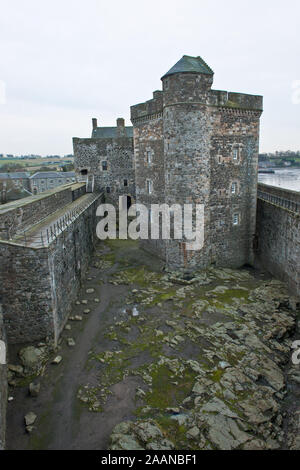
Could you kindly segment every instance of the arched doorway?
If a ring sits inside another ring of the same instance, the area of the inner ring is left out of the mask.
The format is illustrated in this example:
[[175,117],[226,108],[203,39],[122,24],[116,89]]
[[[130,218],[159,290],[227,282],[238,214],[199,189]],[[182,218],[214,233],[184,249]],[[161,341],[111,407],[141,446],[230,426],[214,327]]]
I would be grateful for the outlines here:
[[132,200],[131,196],[127,195],[126,197],[127,209],[128,209],[130,208],[132,204]]

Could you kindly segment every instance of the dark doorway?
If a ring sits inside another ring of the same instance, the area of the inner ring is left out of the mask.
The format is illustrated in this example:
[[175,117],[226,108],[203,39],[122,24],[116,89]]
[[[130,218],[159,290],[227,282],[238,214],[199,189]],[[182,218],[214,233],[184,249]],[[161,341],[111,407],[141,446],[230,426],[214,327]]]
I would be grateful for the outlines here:
[[81,171],[81,175],[85,176],[86,175],[88,174],[88,170],[86,169],[82,169]]
[[130,208],[132,204],[132,200],[130,196],[126,196],[127,200],[127,209],[129,209]]

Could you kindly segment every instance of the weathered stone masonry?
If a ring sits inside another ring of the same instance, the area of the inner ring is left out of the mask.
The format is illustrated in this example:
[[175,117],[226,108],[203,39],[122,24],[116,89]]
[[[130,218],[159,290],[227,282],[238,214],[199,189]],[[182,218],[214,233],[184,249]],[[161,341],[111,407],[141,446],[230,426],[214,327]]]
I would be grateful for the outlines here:
[[93,130],[91,138],[73,138],[74,158],[76,172],[78,179],[93,178],[95,191],[104,191],[106,195],[106,199],[118,204],[120,196],[129,197],[131,204],[135,198],[135,176],[133,158],[133,146],[132,127],[125,127],[124,119],[118,118],[116,127],[97,127],[97,119],[93,118]]
[[179,241],[144,241],[143,245],[160,254],[170,267],[200,268],[212,264],[231,267],[237,267],[253,261],[252,241],[255,231],[257,175],[259,132],[259,120],[262,110],[262,97],[216,90],[212,90],[213,72],[200,57],[185,56],[162,78],[163,90],[154,92],[152,100],[131,107],[131,118],[134,128],[134,141],[137,201],[148,206],[153,203],[182,204],[186,203],[205,204],[205,221],[204,248],[199,251],[186,251],[186,243]]
[[9,342],[14,343],[30,342],[50,336],[56,342],[70,312],[87,265],[94,248],[96,237],[96,209],[103,196],[99,194],[94,196],[94,202],[67,226],[48,246],[40,248],[25,246],[10,241],[0,240],[0,263],[1,267],[0,280],[0,295],[5,313],[4,321]]
[[72,201],[81,195],[80,189],[73,191],[72,189],[72,185],[66,185],[66,186],[45,192],[37,196],[34,196],[0,206],[0,238],[11,238],[17,233],[32,226]]
[[[7,393],[7,375],[6,364],[0,364],[0,450],[3,450],[5,446],[5,439],[6,419],[6,415]],[[6,338],[4,328],[2,311],[2,307],[0,304],[0,340],[6,344]]]
[[256,262],[268,270],[271,274],[287,283],[292,293],[300,296],[300,193],[296,192],[268,186],[269,185],[259,184],[258,189],[257,226],[257,246]]

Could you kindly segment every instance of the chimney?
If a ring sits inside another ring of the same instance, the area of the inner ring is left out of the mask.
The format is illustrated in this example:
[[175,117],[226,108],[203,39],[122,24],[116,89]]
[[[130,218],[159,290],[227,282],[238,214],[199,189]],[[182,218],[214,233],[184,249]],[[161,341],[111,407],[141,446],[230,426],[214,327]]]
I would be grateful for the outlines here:
[[117,121],[117,127],[125,127],[125,120],[122,118],[118,118]]
[[98,127],[97,122],[97,118],[92,118],[92,124],[93,130],[97,128]]

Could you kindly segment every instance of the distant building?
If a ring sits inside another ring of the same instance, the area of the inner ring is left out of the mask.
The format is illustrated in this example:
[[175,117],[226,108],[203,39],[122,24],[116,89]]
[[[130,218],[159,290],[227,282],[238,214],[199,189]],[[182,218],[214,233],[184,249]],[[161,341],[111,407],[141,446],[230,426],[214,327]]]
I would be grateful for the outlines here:
[[66,184],[71,183],[76,181],[76,177],[75,172],[54,172],[49,171],[45,172],[38,172],[33,175],[29,178],[30,189],[33,194],[37,194],[54,188]]
[[9,173],[0,173],[0,181],[1,203],[8,202],[26,197],[31,195],[29,181],[30,173],[24,172],[13,172]]

